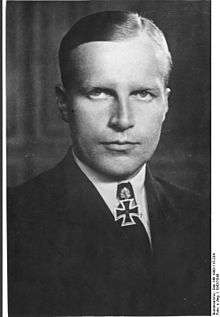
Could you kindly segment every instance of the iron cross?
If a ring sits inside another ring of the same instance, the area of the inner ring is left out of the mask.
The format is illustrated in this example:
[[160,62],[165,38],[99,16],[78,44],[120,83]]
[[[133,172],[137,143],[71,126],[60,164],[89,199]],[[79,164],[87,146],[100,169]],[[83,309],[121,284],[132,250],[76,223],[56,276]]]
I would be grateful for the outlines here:
[[121,200],[118,207],[115,210],[115,219],[116,221],[122,218],[122,221],[121,226],[135,225],[136,223],[133,218],[134,216],[137,217],[139,216],[138,206],[136,204],[135,206],[133,205],[134,201],[134,199],[127,199],[125,200]]

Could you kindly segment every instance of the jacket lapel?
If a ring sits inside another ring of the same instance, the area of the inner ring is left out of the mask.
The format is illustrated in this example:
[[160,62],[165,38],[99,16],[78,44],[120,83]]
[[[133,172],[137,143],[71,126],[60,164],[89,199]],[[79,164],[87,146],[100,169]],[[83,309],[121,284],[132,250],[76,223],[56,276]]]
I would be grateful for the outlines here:
[[74,160],[70,149],[69,151],[64,159],[61,163],[60,168],[64,176],[63,185],[62,204],[61,204],[64,221],[71,231],[72,225],[78,224],[85,232],[86,236],[96,244],[111,244],[113,248],[117,249],[117,242],[126,239],[126,235],[115,221],[111,212],[103,199],[95,187],[79,168]]
[[[155,264],[161,272],[165,271],[164,268],[167,269],[169,265],[175,265],[174,260],[178,261],[179,257],[178,253],[181,251],[180,248],[183,238],[184,227],[186,227],[187,223],[182,226],[183,222],[181,216],[180,211],[177,206],[174,206],[167,192],[165,192],[164,188],[152,175],[148,166],[147,173],[146,182],[147,198],[149,213],[151,233],[152,243],[152,247],[155,260]],[[161,271],[161,265],[163,268]],[[172,272],[172,270],[166,270]],[[178,265],[175,267],[179,267]]]

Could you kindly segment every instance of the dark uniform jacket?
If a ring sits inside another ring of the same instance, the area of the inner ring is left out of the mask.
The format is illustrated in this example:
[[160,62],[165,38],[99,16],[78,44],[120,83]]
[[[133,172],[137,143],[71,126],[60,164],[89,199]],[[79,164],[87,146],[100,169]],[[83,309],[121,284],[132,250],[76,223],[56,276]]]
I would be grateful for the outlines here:
[[29,316],[54,315],[178,315],[210,315],[210,214],[209,205],[205,204],[199,197],[166,182],[153,177],[148,166],[146,177],[146,187],[152,242],[152,257],[148,257],[134,248],[135,236],[132,241],[114,219],[106,204],[93,185],[75,164],[70,150],[65,158],[55,167],[21,186],[8,190],[8,264],[9,286],[9,314],[25,314]]

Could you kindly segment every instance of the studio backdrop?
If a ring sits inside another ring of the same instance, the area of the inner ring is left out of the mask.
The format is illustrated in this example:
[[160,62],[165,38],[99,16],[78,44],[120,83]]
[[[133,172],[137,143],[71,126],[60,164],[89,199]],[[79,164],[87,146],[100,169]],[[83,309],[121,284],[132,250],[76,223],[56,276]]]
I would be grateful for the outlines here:
[[94,12],[108,10],[128,10],[135,11],[153,20],[163,31],[167,40],[173,59],[173,69],[169,85],[172,91],[169,101],[169,111],[165,122],[163,126],[161,139],[158,147],[150,162],[155,175],[161,176],[172,182],[204,194],[209,193],[210,173],[210,1],[186,1],[182,0],[160,1],[123,1],[116,1],[46,1],[7,2],[7,116],[8,186],[15,186],[49,168],[55,165],[65,154],[67,149],[71,142],[68,127],[61,119],[56,103],[55,91],[54,87],[61,82],[58,61],[58,52],[60,41],[69,28],[80,18]]

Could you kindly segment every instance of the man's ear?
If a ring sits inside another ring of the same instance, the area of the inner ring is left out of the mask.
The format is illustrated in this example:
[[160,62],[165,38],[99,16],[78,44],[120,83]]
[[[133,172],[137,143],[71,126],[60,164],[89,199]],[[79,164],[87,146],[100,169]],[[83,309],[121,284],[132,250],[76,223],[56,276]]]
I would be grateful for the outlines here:
[[163,117],[163,121],[164,121],[169,108],[168,103],[168,99],[171,92],[171,89],[170,88],[166,88],[165,91],[165,109]]
[[56,86],[55,89],[56,96],[57,102],[58,107],[60,111],[62,119],[66,122],[69,122],[69,116],[67,100],[66,93],[64,89],[60,86]]

